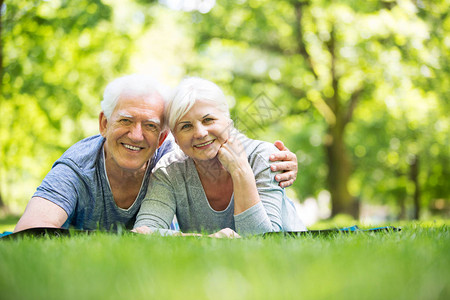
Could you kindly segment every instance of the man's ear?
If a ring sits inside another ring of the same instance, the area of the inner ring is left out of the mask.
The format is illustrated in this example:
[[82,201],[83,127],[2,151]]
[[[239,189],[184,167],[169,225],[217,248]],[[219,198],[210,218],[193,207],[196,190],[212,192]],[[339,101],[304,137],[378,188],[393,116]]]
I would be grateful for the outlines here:
[[169,132],[169,129],[167,129],[165,130],[160,133],[159,142],[158,148],[159,148],[167,137]]
[[99,115],[99,129],[100,133],[104,138],[106,135],[107,123],[108,121],[102,110]]

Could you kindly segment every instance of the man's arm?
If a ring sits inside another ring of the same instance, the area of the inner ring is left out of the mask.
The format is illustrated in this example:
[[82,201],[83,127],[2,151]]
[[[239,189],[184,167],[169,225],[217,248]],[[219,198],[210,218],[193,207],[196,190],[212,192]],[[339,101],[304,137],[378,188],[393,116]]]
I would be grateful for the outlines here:
[[275,180],[279,182],[279,186],[283,188],[287,187],[293,184],[296,179],[298,171],[298,164],[296,155],[289,150],[281,141],[277,141],[273,144],[280,150],[280,152],[274,153],[269,157],[270,161],[278,161],[278,162],[271,164],[271,171],[282,171],[283,173],[275,175]]
[[29,202],[26,208],[24,213],[18,222],[14,230],[16,232],[35,227],[49,227],[60,228],[64,223],[67,220],[68,216],[64,209],[50,201],[46,199],[39,197],[33,197]]

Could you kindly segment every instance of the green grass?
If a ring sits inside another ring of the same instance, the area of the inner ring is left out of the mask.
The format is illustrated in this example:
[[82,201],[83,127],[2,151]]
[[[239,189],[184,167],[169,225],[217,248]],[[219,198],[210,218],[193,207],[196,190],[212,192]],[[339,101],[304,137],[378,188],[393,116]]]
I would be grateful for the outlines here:
[[132,234],[114,235],[102,233],[54,238],[27,238],[0,242],[0,299],[450,299],[450,229],[448,225],[438,224],[409,223],[403,226],[402,232],[396,233],[337,235],[326,237],[312,237],[292,238],[276,237],[264,238],[258,237],[230,240],[223,239],[144,236]]

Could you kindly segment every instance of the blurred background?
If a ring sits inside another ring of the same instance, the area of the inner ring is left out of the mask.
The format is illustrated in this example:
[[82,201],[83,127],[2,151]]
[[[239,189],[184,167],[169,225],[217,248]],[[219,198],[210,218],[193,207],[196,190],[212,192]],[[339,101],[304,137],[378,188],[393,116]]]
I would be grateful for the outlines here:
[[289,197],[297,202],[301,216],[307,225],[336,216],[373,224],[396,220],[414,219],[425,220],[450,218],[450,130],[450,29],[449,0],[390,0],[378,1],[334,0],[284,1],[248,0],[222,1],[206,0],[127,1],[113,0],[13,0],[1,2],[1,17],[0,190],[0,215],[20,215],[37,187],[56,159],[72,144],[85,137],[98,133],[98,117],[103,91],[107,83],[120,76],[132,73],[149,73],[173,88],[186,75],[203,77],[217,83],[228,96],[236,126],[250,137],[271,142],[280,139],[298,156],[299,174],[295,184],[287,190]]

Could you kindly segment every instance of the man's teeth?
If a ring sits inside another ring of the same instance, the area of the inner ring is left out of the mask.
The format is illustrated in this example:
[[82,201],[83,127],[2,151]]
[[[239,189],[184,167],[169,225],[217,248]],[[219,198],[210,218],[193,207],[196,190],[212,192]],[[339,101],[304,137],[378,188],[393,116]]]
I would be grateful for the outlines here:
[[123,144],[125,148],[136,151],[137,151],[141,149],[138,147],[133,146],[125,144]]
[[194,146],[196,147],[202,147],[210,144],[214,142],[214,140],[210,141],[209,141],[202,144],[198,144]]

